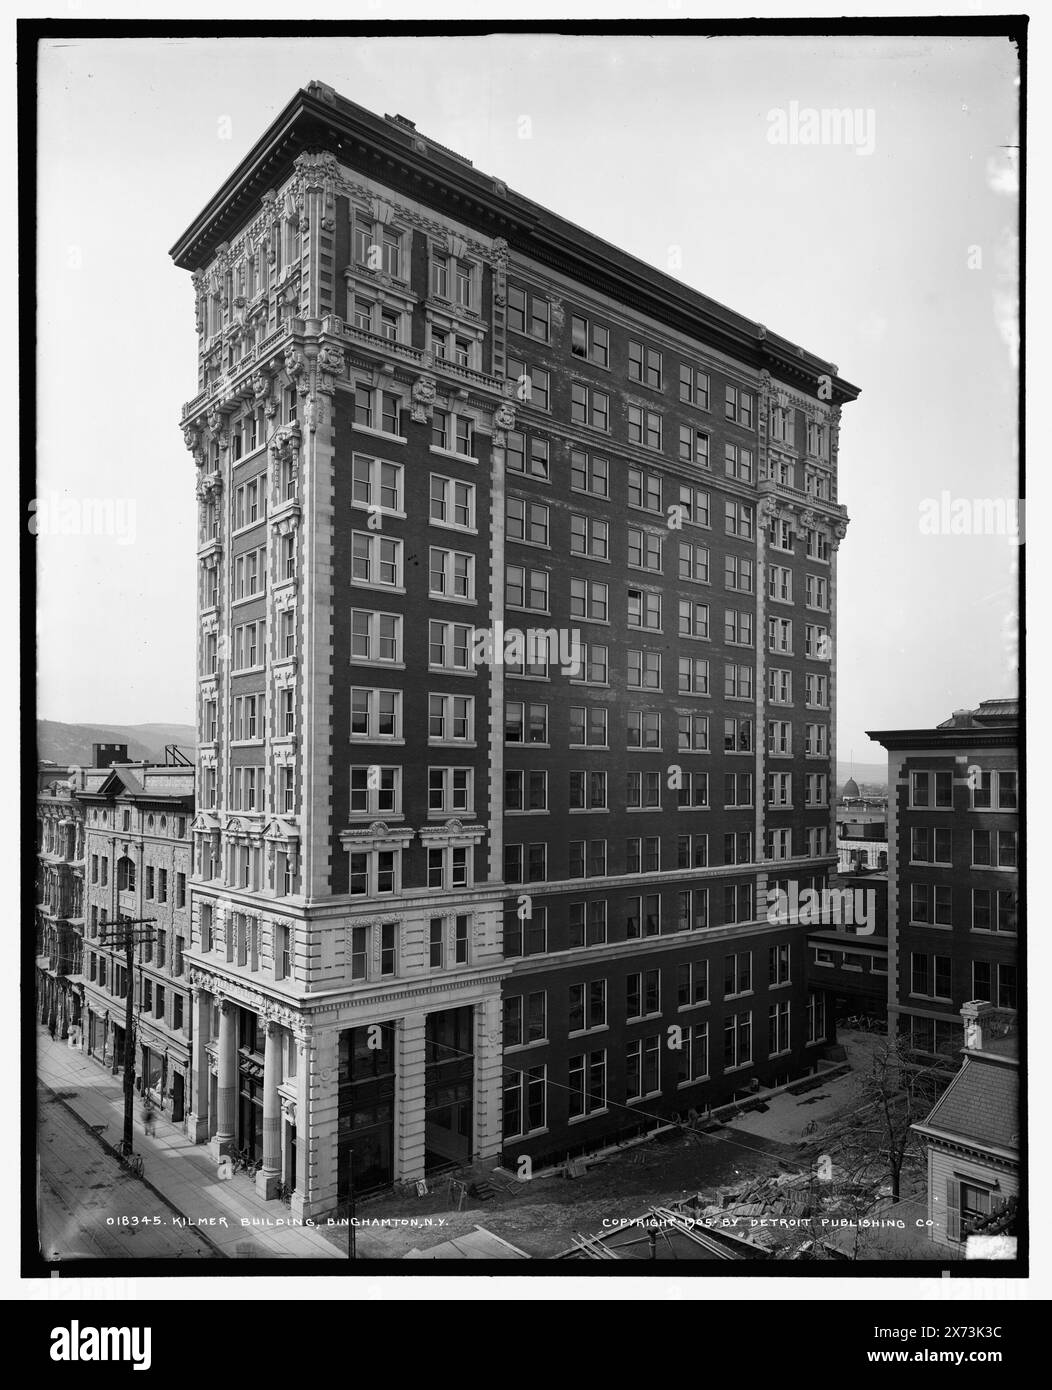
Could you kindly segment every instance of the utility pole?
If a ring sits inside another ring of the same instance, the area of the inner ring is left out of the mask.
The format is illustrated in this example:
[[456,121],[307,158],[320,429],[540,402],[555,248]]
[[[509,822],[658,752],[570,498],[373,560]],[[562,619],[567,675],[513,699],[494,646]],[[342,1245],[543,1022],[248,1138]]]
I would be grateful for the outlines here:
[[352,1148],[348,1155],[349,1179],[348,1222],[348,1245],[347,1256],[349,1260],[356,1260],[355,1198],[354,1193],[354,1154]]
[[124,1063],[124,1102],[123,1135],[121,1149],[123,1156],[128,1157],[133,1153],[133,1111],[135,1060],[134,977],[134,951],[136,945],[154,941],[155,935],[151,930],[137,932],[136,928],[155,922],[156,918],[129,919],[121,918],[106,927],[102,935],[102,944],[117,949],[124,949],[126,958],[126,1001]]

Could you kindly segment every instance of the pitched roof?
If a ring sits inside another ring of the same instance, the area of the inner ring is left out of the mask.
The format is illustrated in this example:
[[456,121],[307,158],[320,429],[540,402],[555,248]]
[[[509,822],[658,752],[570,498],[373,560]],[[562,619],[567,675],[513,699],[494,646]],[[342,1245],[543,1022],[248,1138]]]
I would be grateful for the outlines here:
[[120,796],[122,792],[135,796],[140,796],[144,793],[141,782],[126,766],[114,765],[101,785],[98,789],[98,794],[106,796]]
[[1010,1150],[1019,1150],[1018,1068],[1009,1061],[981,1054],[968,1055],[959,1073],[919,1128],[926,1133],[937,1132],[972,1144]]

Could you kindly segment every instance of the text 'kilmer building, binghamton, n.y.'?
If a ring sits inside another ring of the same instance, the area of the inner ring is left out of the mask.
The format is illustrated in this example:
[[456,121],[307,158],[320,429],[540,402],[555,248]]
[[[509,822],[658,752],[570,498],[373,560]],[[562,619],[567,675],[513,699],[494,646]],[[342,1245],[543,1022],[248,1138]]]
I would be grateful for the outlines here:
[[[832,1028],[822,992],[808,988],[803,927],[767,920],[768,887],[823,885],[834,863],[836,552],[848,519],[836,499],[839,409],[859,394],[831,365],[530,202],[396,117],[378,117],[316,82],[298,92],[172,250],[177,266],[192,272],[199,338],[198,391],[182,418],[198,492],[198,805],[193,827],[191,1133],[220,1152],[244,1146],[260,1159],[259,1190],[291,1186],[296,1213],[323,1214],[348,1195],[471,1161],[539,1166],[812,1069]],[[551,647],[518,641],[533,628],[551,632]]]

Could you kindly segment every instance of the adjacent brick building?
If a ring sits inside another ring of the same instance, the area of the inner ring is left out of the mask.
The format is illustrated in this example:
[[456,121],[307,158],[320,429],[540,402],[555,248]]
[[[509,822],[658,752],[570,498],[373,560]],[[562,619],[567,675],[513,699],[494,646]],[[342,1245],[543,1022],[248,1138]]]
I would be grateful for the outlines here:
[[1019,817],[1020,795],[1018,702],[1013,699],[984,700],[976,710],[959,710],[936,728],[871,732],[889,752],[889,947],[888,994],[889,1028],[907,1032],[920,1052],[953,1054],[962,1047],[961,1008],[977,1000],[1011,1013],[1019,1007]]
[[37,1018],[63,1040],[80,1026],[84,991],[80,982],[84,917],[84,827],[82,809],[72,788],[69,771],[47,762],[39,764],[37,776],[37,862],[35,916],[35,961]]
[[84,890],[83,953],[79,983],[83,998],[79,1044],[94,1058],[115,1072],[124,1070],[127,991],[129,984],[125,951],[112,945],[114,923],[147,919],[139,931],[150,938],[135,947],[131,982],[135,1025],[136,1090],[149,1096],[176,1123],[184,1122],[190,1101],[191,1001],[183,957],[190,935],[191,822],[194,810],[194,767],[175,764],[124,763],[71,770],[71,781],[84,823]]
[[[172,250],[176,264],[192,273],[198,314],[198,393],[183,412],[199,493],[199,754],[190,981],[194,989],[193,1132],[220,1153],[245,1144],[261,1159],[260,1191],[292,1188],[294,1212],[322,1213],[355,1188],[414,1180],[449,1162],[547,1160],[811,1068],[828,1034],[823,995],[808,990],[801,928],[767,921],[766,890],[775,881],[822,885],[835,862],[832,771],[835,742],[836,551],[847,525],[837,488],[840,407],[858,394],[833,366],[521,197],[397,117],[379,118],[315,82],[296,95]],[[503,628],[551,630],[566,659],[505,647]]]

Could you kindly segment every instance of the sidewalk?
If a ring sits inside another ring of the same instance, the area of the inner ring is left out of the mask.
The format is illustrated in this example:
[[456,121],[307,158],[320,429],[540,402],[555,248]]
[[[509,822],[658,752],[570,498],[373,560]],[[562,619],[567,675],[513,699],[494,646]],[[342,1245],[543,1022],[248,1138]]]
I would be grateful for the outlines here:
[[[135,1150],[144,1157],[144,1178],[159,1191],[183,1217],[204,1222],[198,1229],[228,1258],[346,1258],[346,1228],[333,1228],[330,1235],[324,1228],[278,1224],[292,1220],[291,1210],[276,1200],[267,1202],[256,1196],[253,1180],[244,1172],[222,1181],[205,1145],[193,1145],[180,1129],[155,1112],[154,1135],[148,1138],[143,1131],[141,1103],[136,1095],[134,1111]],[[62,1096],[64,1103],[111,1146],[118,1146],[123,1130],[123,1079],[64,1042],[52,1040],[44,1027],[37,1027],[37,1075],[41,1082]]]

